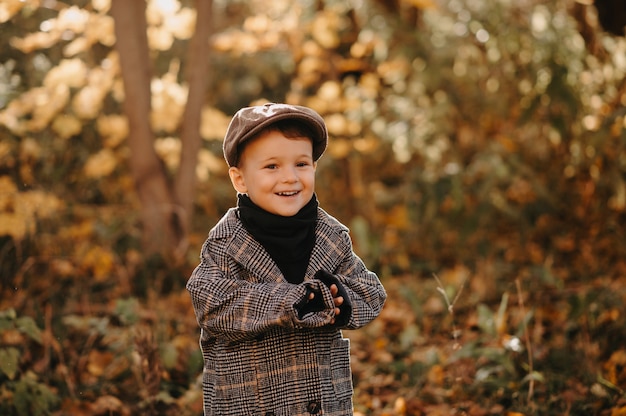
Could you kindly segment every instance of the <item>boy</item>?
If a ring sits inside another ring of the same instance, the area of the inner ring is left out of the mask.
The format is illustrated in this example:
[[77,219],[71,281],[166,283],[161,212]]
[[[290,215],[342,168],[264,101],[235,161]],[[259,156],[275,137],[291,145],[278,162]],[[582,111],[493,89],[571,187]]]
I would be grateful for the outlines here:
[[237,208],[231,208],[210,232],[202,248],[201,261],[187,283],[201,332],[200,343],[204,360],[203,386],[205,416],[245,416],[352,415],[352,384],[349,359],[349,340],[342,338],[341,329],[357,329],[375,319],[382,309],[386,294],[379,280],[353,252],[348,229],[319,207],[314,191],[316,163],[327,146],[327,128],[320,115],[306,107],[274,103],[240,109],[231,121],[224,140],[223,149],[231,181],[238,194]]

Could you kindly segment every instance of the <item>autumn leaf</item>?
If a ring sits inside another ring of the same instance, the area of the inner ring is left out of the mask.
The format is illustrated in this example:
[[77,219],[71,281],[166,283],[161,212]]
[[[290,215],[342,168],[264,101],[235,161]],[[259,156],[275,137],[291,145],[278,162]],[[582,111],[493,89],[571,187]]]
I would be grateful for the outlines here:
[[18,364],[20,355],[20,351],[15,347],[2,347],[0,350],[0,371],[10,380],[14,380],[18,372]]
[[97,153],[89,157],[84,167],[85,174],[89,177],[94,178],[98,178],[106,176],[112,173],[115,169],[118,162],[116,157],[112,150],[106,148],[101,150]]
[[91,350],[88,355],[87,370],[91,375],[98,376],[102,376],[107,368],[111,363],[113,361],[114,357],[112,353],[107,351],[103,351]]

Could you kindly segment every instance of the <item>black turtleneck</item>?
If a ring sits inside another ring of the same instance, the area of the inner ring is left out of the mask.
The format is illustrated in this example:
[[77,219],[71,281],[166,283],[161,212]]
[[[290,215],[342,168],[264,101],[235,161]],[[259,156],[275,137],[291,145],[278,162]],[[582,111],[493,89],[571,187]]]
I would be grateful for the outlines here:
[[288,282],[296,284],[303,281],[315,241],[315,229],[318,203],[315,194],[311,199],[298,213],[290,217],[285,217],[267,212],[252,202],[247,195],[238,194],[238,205],[239,217],[247,231],[266,249],[285,277]]

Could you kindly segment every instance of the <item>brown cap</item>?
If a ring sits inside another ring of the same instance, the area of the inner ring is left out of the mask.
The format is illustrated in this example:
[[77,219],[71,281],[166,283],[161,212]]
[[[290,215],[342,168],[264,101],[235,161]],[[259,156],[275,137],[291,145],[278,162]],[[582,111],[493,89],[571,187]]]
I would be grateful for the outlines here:
[[223,144],[224,157],[230,167],[235,166],[239,158],[238,152],[241,144],[245,142],[269,125],[281,120],[290,119],[300,121],[308,125],[315,134],[312,138],[313,146],[313,160],[317,161],[326,149],[328,138],[327,128],[323,119],[318,113],[311,109],[303,106],[284,104],[269,103],[262,105],[242,108],[234,115],[228,127]]

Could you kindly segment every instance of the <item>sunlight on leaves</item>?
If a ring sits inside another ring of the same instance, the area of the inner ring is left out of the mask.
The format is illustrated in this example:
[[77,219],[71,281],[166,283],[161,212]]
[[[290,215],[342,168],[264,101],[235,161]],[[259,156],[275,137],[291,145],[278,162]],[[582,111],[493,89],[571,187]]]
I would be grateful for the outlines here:
[[604,365],[605,374],[605,378],[613,384],[617,386],[623,386],[626,381],[626,350],[622,349],[618,349],[612,353],[608,361]]
[[180,155],[182,148],[182,144],[179,138],[171,137],[162,138],[156,139],[154,146],[157,154],[165,163],[170,170],[175,171],[178,167],[180,160]]
[[177,14],[168,14],[165,19],[164,24],[165,29],[169,31],[175,38],[183,40],[190,39],[195,31],[196,10],[184,7]]
[[161,78],[154,78],[151,83],[152,97],[151,125],[156,131],[160,131],[168,133],[174,133],[178,127],[183,114],[188,93],[188,86],[179,84],[176,80],[177,68],[173,68]]
[[58,42],[60,38],[60,33],[35,32],[27,35],[23,38],[10,38],[10,45],[24,53],[30,53],[38,49],[44,49],[49,48]]
[[90,156],[84,166],[84,173],[91,178],[100,178],[111,174],[117,166],[118,161],[117,158],[111,149],[106,148]]
[[419,9],[423,9],[436,8],[437,4],[432,0],[402,0],[402,1],[415,7]]
[[191,38],[195,29],[196,11],[193,9],[181,6],[180,2],[176,0],[152,0],[148,2],[146,14],[148,25],[148,41],[151,48],[157,50],[165,51],[170,49],[175,39],[175,38],[185,40]]
[[18,13],[26,6],[27,6],[27,2],[20,0],[3,0],[0,4],[0,24],[9,21],[14,15]]
[[69,31],[76,33],[82,33],[85,29],[89,21],[90,12],[77,6],[72,6],[60,11],[57,18],[53,19],[52,28],[55,30],[60,32]]
[[92,275],[97,281],[102,282],[106,280],[110,275],[114,267],[115,262],[114,259],[114,254],[109,250],[103,247],[93,246],[85,253],[81,261],[81,265],[92,273]]
[[71,115],[60,115],[55,117],[52,123],[51,127],[54,132],[61,138],[65,140],[77,135],[82,131],[83,125],[81,121],[77,118]]
[[99,86],[94,85],[90,85],[81,89],[72,99],[72,109],[77,116],[83,119],[92,119],[98,116],[101,111],[103,102],[102,100],[107,91]]
[[330,12],[326,12],[324,11],[317,14],[312,24],[312,37],[323,47],[329,49],[335,48],[339,45],[340,39],[338,34],[342,21],[340,15]]
[[223,112],[216,108],[205,106],[202,110],[200,130],[200,133],[203,139],[208,140],[222,140],[227,130],[231,118]]
[[0,235],[8,235],[18,240],[24,239],[26,235],[34,233],[36,228],[37,219],[42,218],[48,218],[56,214],[63,206],[62,202],[55,196],[42,191],[36,191],[18,192],[17,187],[7,175],[0,177]]
[[196,168],[196,174],[198,178],[201,182],[205,182],[210,178],[211,174],[220,173],[224,171],[225,167],[225,163],[223,158],[215,156],[212,152],[206,149],[202,149],[198,155],[198,164]]
[[83,60],[79,59],[63,59],[58,65],[52,68],[47,72],[43,81],[43,86],[52,89],[56,88],[59,85],[65,85],[71,88],[80,88],[84,86],[87,81],[88,68]]
[[112,114],[110,115],[100,115],[96,121],[96,127],[99,134],[103,137],[105,147],[114,148],[118,146],[128,137],[129,131],[128,121],[125,115]]

